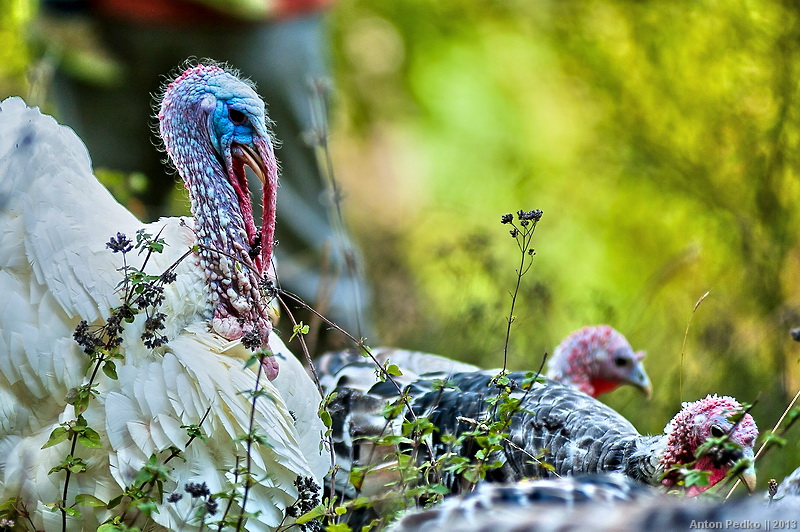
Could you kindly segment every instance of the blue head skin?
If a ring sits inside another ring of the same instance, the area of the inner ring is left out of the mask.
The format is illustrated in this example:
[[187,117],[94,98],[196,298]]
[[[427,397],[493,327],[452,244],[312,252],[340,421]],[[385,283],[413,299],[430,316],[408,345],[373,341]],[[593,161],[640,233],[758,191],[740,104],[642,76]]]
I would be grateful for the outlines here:
[[[274,234],[278,170],[268,129],[264,104],[251,85],[217,66],[199,65],[188,69],[167,86],[159,113],[160,133],[169,156],[188,189],[195,222],[201,264],[205,271],[213,307],[212,330],[231,340],[241,338],[248,347],[258,348],[265,345],[271,328],[266,308],[259,293],[259,284],[270,264]],[[263,184],[263,217],[260,231],[254,224],[244,165],[251,167]],[[276,367],[267,373],[272,378],[278,374]]]

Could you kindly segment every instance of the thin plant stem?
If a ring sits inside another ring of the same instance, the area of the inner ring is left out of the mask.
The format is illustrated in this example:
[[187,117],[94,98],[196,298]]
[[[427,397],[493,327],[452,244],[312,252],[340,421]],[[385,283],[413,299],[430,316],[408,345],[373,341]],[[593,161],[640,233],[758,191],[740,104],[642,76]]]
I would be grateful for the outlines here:
[[241,504],[241,512],[237,521],[236,530],[239,531],[243,525],[250,488],[252,484],[251,467],[252,469],[252,448],[254,433],[256,404],[261,377],[263,373],[263,358],[265,354],[262,352],[258,358],[258,369],[256,375],[255,387],[251,406],[248,429],[248,435],[246,441],[246,457],[244,485],[244,491]]
[[708,297],[711,291],[706,291],[697,301],[694,306],[686,327],[681,349],[680,365],[679,372],[679,401],[683,401],[683,372],[684,362],[685,348],[692,319],[701,303]]
[[[319,150],[319,166],[326,179],[329,190],[329,197],[333,207],[333,211],[330,220],[333,230],[343,254],[345,268],[351,279],[355,280],[363,277],[358,257],[348,237],[342,209],[342,200],[344,196],[335,174],[335,168],[328,140],[330,131],[327,117],[329,108],[328,97],[329,92],[328,85],[324,79],[318,79],[311,82],[313,97],[311,101],[313,129],[310,140]],[[356,331],[359,338],[363,337],[363,296],[359,282],[352,282],[352,287],[354,299],[356,326]]]
[[[778,428],[800,397],[800,391],[799,389],[776,423],[771,432],[774,433]],[[766,441],[764,441],[755,455],[753,460],[754,462],[769,448]],[[742,481],[738,478],[724,499],[727,500],[730,498],[733,492]]]
[[[228,498],[225,510],[219,522],[217,530],[220,532],[222,531],[227,516],[230,512],[232,508],[233,502],[235,498],[235,491],[231,489],[231,494]],[[238,455],[236,458],[236,463],[234,469],[234,485],[238,483],[239,471],[239,462],[240,458]]]

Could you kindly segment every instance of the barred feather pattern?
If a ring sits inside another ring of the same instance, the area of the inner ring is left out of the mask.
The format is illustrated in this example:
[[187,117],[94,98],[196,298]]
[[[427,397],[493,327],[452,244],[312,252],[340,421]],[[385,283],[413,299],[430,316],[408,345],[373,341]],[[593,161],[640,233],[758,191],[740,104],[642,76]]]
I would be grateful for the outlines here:
[[469,522],[487,522],[487,515],[492,515],[498,521],[503,522],[508,518],[516,523],[516,517],[551,508],[559,508],[562,512],[592,504],[615,505],[632,501],[645,501],[659,496],[659,492],[618,473],[582,475],[551,479],[528,479],[508,484],[482,483],[475,490],[462,496],[449,498],[431,509],[407,512],[389,529],[395,532],[426,529],[446,530],[455,524],[463,526]]
[[[500,459],[504,466],[491,472],[489,480],[497,482],[515,481],[527,477],[544,477],[607,471],[621,472],[638,481],[657,485],[660,468],[658,458],[666,442],[663,436],[642,437],[628,420],[606,405],[570,387],[552,381],[534,382],[529,390],[515,389],[510,396],[521,400],[521,407],[511,423],[509,439],[513,445],[506,445]],[[449,379],[457,389],[433,390],[435,379],[419,380],[412,385],[413,409],[417,416],[427,415],[441,433],[458,435],[475,427],[473,421],[486,416],[487,400],[497,395],[498,390],[490,385],[496,373],[492,371],[453,374]],[[435,435],[434,452],[438,455],[447,452],[454,452],[462,456],[471,456],[478,448],[451,448]],[[455,492],[459,489],[459,478],[446,477],[448,486]],[[511,373],[508,377],[520,384],[527,376],[523,373]],[[386,385],[379,385],[374,389],[388,391]]]
[[[746,414],[741,423],[735,425],[725,420],[725,416],[734,413],[728,409],[712,415],[707,412],[697,419],[697,424],[668,422],[664,435],[642,436],[629,421],[608,406],[573,388],[543,378],[526,389],[520,385],[529,375],[519,372],[507,374],[512,383],[510,397],[520,400],[520,406],[512,416],[508,440],[488,461],[499,460],[502,466],[487,473],[486,481],[504,483],[530,477],[541,478],[604,472],[618,472],[636,481],[656,486],[674,484],[674,479],[662,484],[661,475],[672,464],[663,459],[677,452],[666,453],[668,444],[683,441],[670,432],[677,427],[690,433],[695,440],[702,439],[702,430],[711,419],[730,432],[732,440],[741,446],[741,452],[735,452],[733,458],[752,457],[752,447],[757,430],[750,416]],[[488,400],[500,393],[493,383],[498,372],[484,370],[455,373],[441,371],[419,375],[405,373],[394,382],[387,380],[370,385],[368,372],[375,371],[371,362],[362,361],[345,364],[336,363],[327,367],[336,369],[336,374],[323,376],[323,382],[334,383],[337,395],[331,407],[338,464],[347,472],[354,466],[369,466],[372,471],[361,487],[361,495],[379,494],[392,479],[393,449],[376,449],[365,437],[400,433],[401,420],[387,420],[383,415],[384,406],[400,397],[400,389],[407,393],[414,416],[426,416],[437,428],[429,442],[435,458],[451,453],[472,459],[478,449],[470,438],[459,440],[454,444],[443,438],[444,434],[457,436],[475,428],[476,421],[487,418]],[[680,419],[694,419],[686,414],[710,403],[738,404],[733,399],[710,396],[694,403],[685,403]],[[451,493],[457,493],[467,487],[457,475],[445,471],[443,481]],[[341,480],[344,474],[337,478],[348,497],[356,491]],[[378,477],[370,483],[371,474]]]
[[508,485],[484,484],[468,495],[452,498],[431,509],[408,512],[389,528],[389,532],[409,532],[423,530],[428,532],[578,532],[589,530],[596,532],[642,531],[687,532],[717,528],[732,528],[751,529],[764,528],[764,523],[776,521],[791,526],[791,522],[800,519],[800,506],[783,506],[767,505],[756,498],[731,500],[724,503],[692,500],[665,495],[643,487],[630,486],[626,491],[626,483],[612,475],[526,481]]

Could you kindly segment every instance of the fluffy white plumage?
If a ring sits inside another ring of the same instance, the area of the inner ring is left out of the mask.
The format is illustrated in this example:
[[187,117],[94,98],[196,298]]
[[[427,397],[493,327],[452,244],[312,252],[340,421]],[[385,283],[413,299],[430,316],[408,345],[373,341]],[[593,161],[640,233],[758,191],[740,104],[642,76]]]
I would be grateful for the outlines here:
[[[121,279],[122,254],[109,252],[104,245],[117,231],[133,236],[140,227],[167,240],[164,253],[152,255],[146,271],[159,275],[194,243],[193,219],[170,218],[144,226],[93,177],[88,152],[73,131],[14,97],[0,103],[0,438],[0,500],[16,497],[28,507],[37,528],[60,529],[60,514],[43,506],[62,498],[64,473],[47,474],[70,452],[68,442],[41,450],[55,426],[76,416],[65,400],[68,391],[86,382],[88,358],[71,336],[80,319],[99,324],[121,300],[116,288]],[[182,425],[198,424],[208,408],[210,412],[202,427],[208,441],[194,440],[185,451],[185,459],[168,462],[174,479],[164,491],[182,490],[186,482],[206,482],[212,493],[226,489],[234,479],[231,471],[245,455],[244,444],[233,441],[248,432],[251,399],[241,391],[254,389],[255,372],[243,364],[250,354],[238,341],[231,342],[209,331],[208,289],[196,256],[190,255],[176,268],[177,280],[165,288],[162,311],[169,316],[164,333],[171,341],[158,349],[146,349],[139,338],[145,316],[126,326],[122,350],[126,358],[118,363],[118,380],[99,377],[98,395],[84,414],[90,426],[102,434],[102,449],[77,448],[76,454],[88,464],[88,472],[71,476],[68,503],[78,494],[91,494],[106,502],[121,492],[152,453],[174,446],[183,450],[189,437]],[[283,519],[283,510],[295,501],[298,492],[293,483],[297,476],[314,477],[319,484],[328,467],[328,458],[319,448],[321,425],[316,413],[320,397],[301,365],[273,333],[268,344],[280,361],[280,375],[272,382],[260,379],[265,395],[256,401],[255,423],[269,444],[254,446],[252,471],[259,482],[251,491],[246,511],[262,513],[248,522],[248,530],[272,529]],[[188,515],[190,500],[186,497],[176,504],[164,503],[152,518],[162,527],[173,528]],[[112,515],[113,510],[82,507],[81,527],[88,529]],[[143,257],[129,252],[129,261],[141,261]]]

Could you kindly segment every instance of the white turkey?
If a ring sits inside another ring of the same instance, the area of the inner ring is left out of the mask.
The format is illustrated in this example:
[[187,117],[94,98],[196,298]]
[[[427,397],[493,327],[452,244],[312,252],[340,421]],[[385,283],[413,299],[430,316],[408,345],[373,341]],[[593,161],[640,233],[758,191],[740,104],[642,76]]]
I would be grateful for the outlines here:
[[[453,460],[454,455],[475,464],[482,449],[475,443],[480,436],[469,433],[500,419],[491,401],[507,389],[508,399],[519,402],[510,414],[507,435],[485,459],[487,463],[497,461],[498,467],[487,470],[485,480],[493,482],[511,482],[523,479],[605,472],[619,472],[641,483],[681,490],[688,496],[695,496],[721,481],[734,464],[745,458],[739,473],[750,489],[754,489],[755,475],[752,466],[753,446],[758,433],[754,420],[734,398],[712,395],[697,401],[683,404],[683,408],[666,426],[662,435],[643,436],[627,420],[612,409],[578,390],[546,379],[535,380],[525,373],[507,373],[508,383],[497,385],[497,371],[427,374],[402,387],[413,414],[406,409],[400,419],[386,419],[387,404],[398,404],[400,393],[392,381],[368,383],[363,369],[352,363],[340,367],[338,374],[322,376],[324,381],[338,383],[330,408],[333,419],[334,439],[339,464],[346,472],[365,467],[367,473],[353,486],[336,477],[341,492],[346,495],[385,496],[388,485],[399,482],[398,455],[406,441],[398,448],[388,445],[375,446],[374,437],[408,435],[403,429],[424,416],[436,427],[427,440],[432,456],[423,444],[415,446],[420,460]],[[470,489],[475,480],[465,480],[463,474],[470,468],[449,469],[445,466],[441,483],[452,493]],[[713,438],[718,441],[700,453],[701,446]],[[320,367],[336,367],[323,362]]]
[[[301,491],[295,483],[298,477],[320,483],[330,463],[320,448],[319,393],[301,365],[271,330],[264,288],[271,259],[278,171],[263,102],[250,84],[215,64],[200,64],[188,68],[166,87],[158,114],[165,150],[189,190],[193,218],[166,218],[144,226],[93,177],[88,153],[73,131],[14,97],[0,103],[0,302],[0,500],[16,499],[38,529],[61,530],[63,516],[45,505],[64,500],[63,505],[80,510],[80,516],[67,516],[67,529],[91,529],[122,510],[75,505],[76,495],[90,495],[106,503],[123,492],[152,454],[163,460],[171,449],[184,452],[166,465],[171,477],[163,486],[165,494],[203,485],[212,494],[235,489],[239,497],[226,512],[229,518],[238,514],[245,489],[241,469],[247,465],[254,480],[247,493],[245,530],[275,530]],[[71,453],[69,440],[41,449],[61,423],[72,423],[79,418],[68,397],[88,381],[89,359],[72,337],[80,323],[76,336],[85,346],[98,326],[122,326],[115,380],[101,374],[94,380],[97,394],[81,417],[101,436],[94,449],[78,445],[73,454],[85,464],[86,472],[72,474],[65,494],[65,472],[47,473]],[[120,311],[124,265],[140,268],[146,260],[145,272],[156,277],[163,290],[157,311],[140,312],[130,324]],[[163,528],[194,529],[192,498],[175,496],[158,502],[151,519]],[[264,184],[261,228],[256,226],[246,185],[245,166],[250,167]],[[166,241],[163,253],[135,253],[128,243],[141,229]],[[273,352],[260,364],[244,365],[261,348]],[[204,434],[187,445],[192,424]],[[131,525],[138,513],[130,510],[125,516]],[[228,501],[220,500],[218,519]]]

